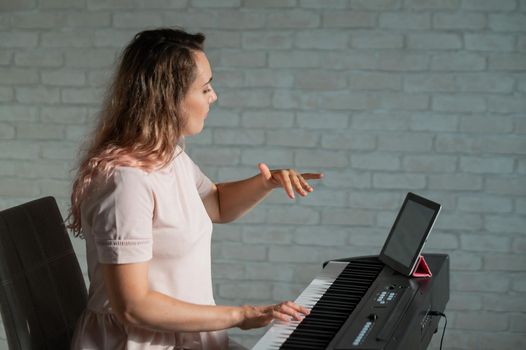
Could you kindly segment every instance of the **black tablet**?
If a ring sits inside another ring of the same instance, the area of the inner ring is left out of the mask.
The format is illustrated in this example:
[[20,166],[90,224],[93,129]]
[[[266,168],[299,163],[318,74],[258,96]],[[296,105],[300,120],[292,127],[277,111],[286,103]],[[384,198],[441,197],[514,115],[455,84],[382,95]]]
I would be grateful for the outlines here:
[[379,259],[387,265],[399,272],[408,276],[412,275],[424,245],[438,215],[441,209],[441,205],[430,200],[410,192],[406,196],[380,254]]

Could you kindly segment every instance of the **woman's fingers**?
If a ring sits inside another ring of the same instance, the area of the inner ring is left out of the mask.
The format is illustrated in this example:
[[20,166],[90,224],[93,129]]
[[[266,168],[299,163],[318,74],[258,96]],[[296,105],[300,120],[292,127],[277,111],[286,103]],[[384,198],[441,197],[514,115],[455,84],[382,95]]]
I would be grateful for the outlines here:
[[305,184],[301,182],[300,178],[302,178],[300,176],[293,174],[295,175],[291,175],[291,182],[293,182],[297,193],[298,193],[303,196],[306,196],[307,194],[307,188],[305,188]]
[[281,170],[273,173],[276,182],[282,186],[287,194],[291,199],[295,199],[294,191],[303,196],[305,196],[314,189],[312,188],[300,174],[293,170]]
[[283,305],[282,307],[282,311],[290,317],[291,317],[296,320],[301,320],[303,317],[299,311],[292,307],[287,305]]
[[270,180],[272,176],[271,172],[268,166],[264,163],[260,163],[259,162],[258,167],[261,173],[265,179]]
[[323,177],[323,175],[321,174],[297,174],[293,172],[291,172],[291,177],[296,187],[296,191],[303,196],[305,196],[309,193],[313,191],[313,189],[310,185],[306,180],[305,175],[306,175],[311,179],[315,178],[317,179]]
[[280,320],[286,321],[290,321],[292,319],[299,320],[303,320],[304,316],[309,314],[309,311],[305,308],[291,301],[287,301],[279,304],[276,304],[273,309],[275,317]]
[[244,319],[239,326],[242,329],[249,329],[263,327],[269,324],[273,320],[277,320],[283,322],[288,322],[292,320],[301,321],[304,317],[304,316],[309,314],[309,310],[291,301],[287,301],[278,304],[262,306],[252,306],[246,305],[242,307],[244,311]]
[[296,192],[302,196],[306,196],[308,193],[314,190],[306,180],[317,180],[323,178],[324,174],[322,173],[305,173],[301,174],[293,169],[286,169],[270,170],[268,166],[264,163],[259,163],[258,167],[263,178],[268,186],[272,188],[283,187],[289,198],[294,199],[295,197],[294,192]]
[[275,311],[274,309],[272,316],[274,319],[285,322],[289,322],[291,320],[291,316],[289,316],[286,314],[280,311]]
[[288,304],[287,305],[293,309],[296,313],[302,314],[305,316],[311,313],[310,312],[306,307],[305,309],[305,307],[290,301],[286,303]]
[[305,179],[320,179],[324,177],[324,174],[322,173],[302,173],[301,176]]
[[273,320],[277,320],[283,322],[288,322],[292,320],[301,321],[304,317],[304,316],[309,314],[309,310],[291,301],[287,301],[278,304],[261,306],[257,306],[245,305],[241,307],[243,310],[243,319],[238,326],[242,329],[249,329],[263,327],[269,324]]
[[295,198],[292,183],[292,179],[291,179],[288,171],[282,171],[280,174],[281,183],[285,191],[290,198],[293,199]]
[[[313,189],[310,185],[305,179],[303,176],[299,175],[298,178],[299,182],[300,182],[302,187],[304,191],[308,192],[312,192],[313,190]],[[307,193],[304,194],[307,195]]]
[[305,315],[307,315],[311,312],[308,309],[298,304],[291,301],[288,301],[283,303],[297,312],[299,312]]

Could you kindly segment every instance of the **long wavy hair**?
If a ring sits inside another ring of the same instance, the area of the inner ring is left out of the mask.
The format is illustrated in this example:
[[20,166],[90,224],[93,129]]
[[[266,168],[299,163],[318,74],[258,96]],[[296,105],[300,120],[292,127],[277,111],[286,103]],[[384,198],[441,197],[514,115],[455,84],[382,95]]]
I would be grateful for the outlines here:
[[82,226],[80,208],[95,177],[102,176],[106,179],[111,176],[116,166],[131,166],[140,168],[148,172],[165,166],[175,157],[176,147],[181,138],[185,122],[181,116],[180,105],[191,84],[196,79],[196,67],[194,52],[203,50],[204,34],[190,34],[180,29],[161,28],[141,32],[136,35],[123,51],[111,85],[108,90],[99,118],[99,122],[81,159],[73,185],[71,197],[71,206],[67,220],[69,228],[75,236],[82,236]]

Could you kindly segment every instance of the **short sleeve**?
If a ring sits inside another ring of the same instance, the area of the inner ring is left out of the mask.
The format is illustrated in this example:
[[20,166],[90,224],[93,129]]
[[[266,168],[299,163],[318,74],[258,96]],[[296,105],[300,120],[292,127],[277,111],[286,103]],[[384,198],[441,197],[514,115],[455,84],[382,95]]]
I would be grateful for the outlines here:
[[188,156],[189,163],[190,161],[193,168],[194,177],[197,189],[200,197],[203,198],[212,190],[214,184],[189,157]]
[[142,262],[151,260],[153,243],[152,236],[152,225],[154,205],[153,195],[146,173],[139,169],[122,167],[115,170],[113,175],[108,180],[108,184],[95,205],[92,218],[92,229],[99,262],[118,264]]

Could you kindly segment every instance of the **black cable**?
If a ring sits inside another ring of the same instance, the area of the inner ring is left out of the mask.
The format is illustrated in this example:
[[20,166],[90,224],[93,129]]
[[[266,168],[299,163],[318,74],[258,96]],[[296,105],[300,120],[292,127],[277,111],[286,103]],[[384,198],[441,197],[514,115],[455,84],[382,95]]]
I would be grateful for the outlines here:
[[445,332],[447,324],[447,318],[445,314],[441,312],[437,311],[429,311],[429,313],[428,314],[432,316],[440,316],[444,317],[445,321],[444,325],[440,343],[440,350],[442,350],[442,346]]

